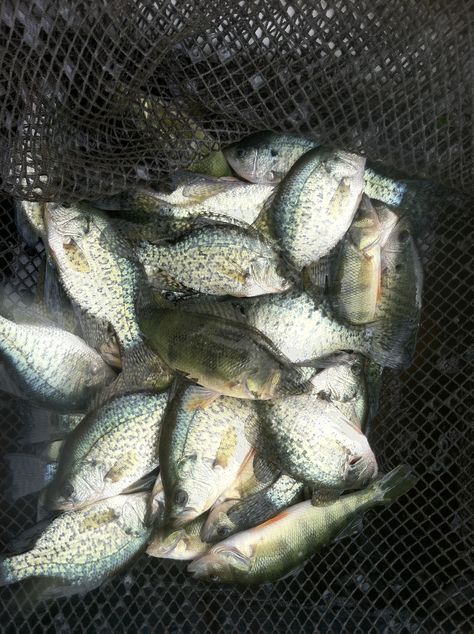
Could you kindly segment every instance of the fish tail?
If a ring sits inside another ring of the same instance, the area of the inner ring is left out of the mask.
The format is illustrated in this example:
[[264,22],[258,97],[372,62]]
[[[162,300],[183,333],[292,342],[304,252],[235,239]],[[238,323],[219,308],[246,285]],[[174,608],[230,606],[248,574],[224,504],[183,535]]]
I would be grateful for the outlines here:
[[[394,369],[404,369],[410,366],[413,356],[416,337],[417,326],[415,322],[407,319],[403,327],[387,318],[384,318],[379,321],[369,325],[366,329],[367,340],[370,341],[368,348],[369,355],[379,364],[384,367],[388,367]],[[411,334],[407,338],[407,330]]]
[[400,465],[375,482],[371,486],[374,493],[373,501],[381,505],[388,505],[410,490],[415,484],[417,479],[407,465]]
[[23,453],[9,453],[4,455],[4,460],[8,466],[10,481],[7,489],[11,500],[15,501],[23,497],[39,491],[51,481],[58,463],[31,454]]
[[17,582],[22,580],[26,575],[21,573],[21,570],[17,570],[18,566],[16,565],[20,556],[15,555],[11,556],[0,556],[0,588]]

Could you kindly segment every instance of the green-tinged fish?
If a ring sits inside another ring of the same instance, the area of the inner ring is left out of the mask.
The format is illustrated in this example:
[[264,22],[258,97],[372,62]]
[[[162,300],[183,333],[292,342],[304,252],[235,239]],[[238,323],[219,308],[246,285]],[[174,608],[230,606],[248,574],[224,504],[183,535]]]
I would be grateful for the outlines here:
[[26,400],[19,400],[16,404],[16,410],[18,414],[18,418],[22,422],[17,439],[20,444],[31,444],[35,443],[55,440],[63,438],[75,428],[83,418],[83,414],[62,414],[41,408],[36,407]]
[[359,204],[363,191],[363,174],[365,159],[353,154],[321,148],[309,152],[300,158],[283,180],[275,196],[269,215],[272,235],[278,240],[279,245],[291,264],[299,270],[326,255],[339,241],[347,231]]
[[117,496],[91,505],[82,510],[64,513],[53,519],[36,541],[32,549],[22,554],[4,557],[0,562],[0,585],[6,585],[28,579],[34,580],[32,593],[36,599],[50,599],[90,590],[98,586],[109,577],[123,570],[145,549],[152,531],[147,512],[147,493]]
[[282,264],[275,248],[255,231],[229,225],[210,225],[190,232],[175,239],[158,244],[142,243],[136,250],[138,259],[144,267],[149,281],[158,288],[165,288],[170,285],[179,289],[183,287],[206,294],[242,296],[252,296],[280,292],[287,289],[290,283],[282,274]]
[[160,439],[160,473],[165,496],[165,520],[174,526],[180,526],[192,520],[209,509],[221,494],[235,479],[244,459],[251,449],[245,435],[245,427],[250,420],[256,421],[256,414],[252,402],[222,396],[204,408],[196,409],[195,398],[201,399],[201,389],[195,386],[186,384],[179,387],[167,410]]
[[161,425],[168,398],[168,393],[155,394],[148,392],[140,392],[116,397],[89,414],[67,437],[62,447],[57,473],[46,494],[45,505],[52,509],[68,510],[77,509],[102,499],[117,495],[141,478],[155,469],[159,465],[158,450]]
[[101,209],[112,211],[130,211],[130,219],[135,220],[137,211],[142,222],[165,218],[184,219],[216,214],[250,224],[256,219],[274,190],[273,185],[246,183],[232,177],[216,178],[188,172],[181,172],[171,178],[171,192],[149,188],[141,188],[135,191],[127,192],[105,199],[93,201],[95,205]]
[[[42,288],[44,304],[48,312],[49,316],[59,327],[79,335],[78,321],[72,305],[60,282],[58,273],[56,267],[48,255],[45,261],[45,271],[43,288]],[[86,339],[86,343],[91,344]]]
[[380,299],[377,305],[375,319],[383,321],[389,325],[389,334],[386,351],[388,355],[388,347],[395,342],[395,346],[400,353],[402,367],[408,367],[413,357],[421,310],[421,299],[423,280],[423,274],[422,265],[415,244],[410,223],[406,217],[402,217],[395,226],[388,238],[382,251],[382,266]]
[[396,180],[381,174],[367,166],[364,173],[364,192],[369,198],[377,200],[389,205],[393,205],[398,206],[403,200],[407,187],[407,183],[400,180]]
[[344,416],[331,402],[321,398],[320,393],[312,393],[259,403],[256,409],[259,415],[258,426],[250,431],[249,438],[266,459],[279,466],[283,472],[295,479],[308,484],[314,488],[313,501],[317,505],[320,501],[338,497],[344,490],[361,488],[369,483],[377,473],[377,465],[375,457],[366,438],[355,424]]
[[381,252],[380,241],[381,229],[378,217],[369,199],[364,195],[358,211],[343,241],[340,251],[333,282],[330,291],[332,304],[338,316],[347,322],[358,325],[365,324],[374,320],[376,307],[380,292],[381,262]]
[[22,394],[32,400],[34,404],[60,412],[69,413],[85,411],[99,391],[116,377],[115,373],[102,359],[98,353],[77,336],[54,326],[25,324],[17,324],[0,316],[0,352],[2,359],[7,365]]
[[308,387],[304,374],[301,369],[292,365],[271,343],[269,339],[253,329],[234,321],[213,316],[168,309],[152,309],[143,312],[140,321],[140,325],[150,345],[168,365],[203,386],[217,393],[247,399],[267,399],[305,391]]
[[379,506],[387,506],[409,490],[415,482],[407,467],[400,466],[364,490],[345,495],[331,505],[320,507],[313,507],[310,501],[302,502],[287,509],[261,525],[237,534],[215,545],[205,554],[190,564],[188,569],[195,577],[211,581],[253,584],[275,581],[300,566],[303,562],[350,528],[366,510]]
[[29,246],[35,246],[40,238],[43,240],[46,232],[43,218],[44,204],[35,202],[15,200],[14,205],[16,226],[20,235]]
[[203,528],[201,535],[206,542],[218,541],[238,532],[262,523],[292,504],[302,495],[304,484],[288,476],[283,474],[275,482],[259,492],[255,492],[225,509],[223,504],[218,511],[219,515],[216,520]]
[[147,549],[147,554],[154,557],[181,560],[191,560],[205,553],[209,549],[209,544],[203,542],[200,535],[206,516],[203,514],[181,528],[160,528],[154,535]]
[[[49,249],[56,264],[63,284],[69,296],[82,310],[99,320],[107,321],[112,326],[122,350],[122,361],[125,372],[126,364],[133,367],[136,374],[142,372],[154,387],[160,388],[168,386],[171,377],[169,369],[163,366],[143,343],[137,320],[136,311],[139,295],[143,288],[143,274],[139,266],[121,255],[113,225],[104,214],[85,205],[64,205],[48,204],[45,211],[45,219]],[[147,368],[153,365],[153,376],[151,380]]]
[[306,138],[284,134],[280,134],[269,131],[264,131],[249,136],[237,143],[231,145],[224,149],[224,155],[237,175],[253,183],[266,183],[273,184],[278,183],[283,179],[294,164],[302,155],[319,146],[316,142]]
[[220,150],[215,150],[193,161],[188,168],[189,171],[215,177],[231,176],[232,172],[223,152]]

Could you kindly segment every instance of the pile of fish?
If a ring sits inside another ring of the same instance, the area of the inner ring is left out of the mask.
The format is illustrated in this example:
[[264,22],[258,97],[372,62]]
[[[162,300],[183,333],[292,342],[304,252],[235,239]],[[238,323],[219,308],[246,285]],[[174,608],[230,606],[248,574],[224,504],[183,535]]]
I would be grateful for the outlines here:
[[366,166],[364,157],[319,146],[309,139],[264,132],[213,153],[205,174],[190,170],[176,173],[165,181],[89,203],[17,203],[16,222],[25,241],[33,245],[41,238],[47,253],[31,306],[0,316],[2,389],[18,396],[25,426],[21,431],[25,452],[7,455],[13,498],[39,491],[37,524],[11,546],[17,552],[0,558],[0,585],[29,580],[37,597],[44,599],[92,589],[128,565],[140,554],[191,561],[188,571],[198,578],[219,582],[260,583],[280,579],[336,538],[353,533],[366,509],[389,504],[412,487],[414,479],[404,464],[382,476],[365,433],[376,412],[383,368],[407,368],[413,356],[421,305],[422,273],[407,198],[412,182],[391,179]]

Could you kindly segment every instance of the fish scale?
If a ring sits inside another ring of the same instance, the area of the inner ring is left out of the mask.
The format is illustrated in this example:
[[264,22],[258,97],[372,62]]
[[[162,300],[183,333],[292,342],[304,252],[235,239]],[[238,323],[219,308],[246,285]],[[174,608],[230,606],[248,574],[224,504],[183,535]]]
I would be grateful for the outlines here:
[[[66,509],[77,508],[98,500],[116,495],[158,466],[158,445],[161,423],[168,400],[168,393],[156,394],[142,392],[117,397],[106,403],[86,417],[67,438],[62,449],[57,474],[48,489],[46,502],[49,507],[55,509]],[[69,495],[63,493],[65,484],[72,489]]]
[[136,494],[128,496],[117,496],[87,507],[79,511],[63,513],[53,520],[42,533],[31,550],[24,553],[3,558],[0,563],[0,580],[2,584],[11,583],[31,577],[44,577],[55,578],[50,581],[51,589],[56,585],[84,586],[88,589],[95,587],[109,576],[117,572],[135,556],[144,549],[151,533],[151,529],[145,521],[147,511],[146,494]]

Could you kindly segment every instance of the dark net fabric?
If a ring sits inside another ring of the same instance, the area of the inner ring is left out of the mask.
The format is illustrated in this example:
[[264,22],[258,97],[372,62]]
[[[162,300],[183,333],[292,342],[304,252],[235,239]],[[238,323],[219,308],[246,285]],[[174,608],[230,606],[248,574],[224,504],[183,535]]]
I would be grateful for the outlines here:
[[[27,199],[91,198],[132,186],[142,179],[153,180],[187,164],[208,149],[262,129],[302,133],[338,147],[355,150],[384,165],[472,193],[472,9],[469,2],[427,1],[256,2],[168,2],[5,0],[0,3],[0,170],[4,192]],[[322,551],[294,575],[275,584],[249,589],[205,585],[188,578],[183,564],[142,557],[127,572],[86,596],[59,600],[25,615],[14,586],[0,589],[0,625],[4,632],[205,632],[209,631],[400,632],[469,632],[472,625],[472,438],[472,349],[469,345],[469,283],[473,199],[451,194],[431,209],[438,218],[425,267],[424,306],[416,356],[412,367],[401,375],[386,371],[379,412],[368,437],[383,471],[408,462],[420,478],[415,488],[390,508],[365,515],[363,531]],[[0,200],[0,281],[8,302],[21,305],[31,301],[44,246],[26,246],[17,237],[9,195]],[[3,484],[0,502],[0,547],[35,522],[36,496],[11,502]],[[18,402],[2,395],[0,401],[2,451],[18,451],[22,421]],[[8,480],[5,468],[1,465],[0,482]]]
[[461,189],[470,189],[472,178],[472,36],[473,12],[470,0],[402,0],[394,3],[383,0],[252,1],[141,0],[4,0],[0,5],[1,46],[0,51],[0,171],[7,191],[28,199],[88,198],[124,188],[143,178],[153,179],[182,166],[216,143],[225,144],[258,129],[283,130],[312,136],[324,143],[364,153],[375,161]]

